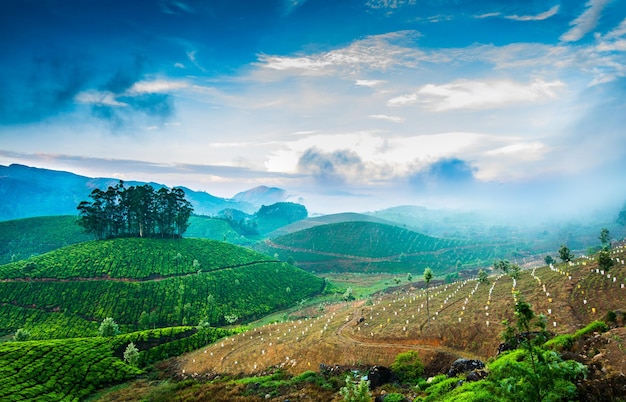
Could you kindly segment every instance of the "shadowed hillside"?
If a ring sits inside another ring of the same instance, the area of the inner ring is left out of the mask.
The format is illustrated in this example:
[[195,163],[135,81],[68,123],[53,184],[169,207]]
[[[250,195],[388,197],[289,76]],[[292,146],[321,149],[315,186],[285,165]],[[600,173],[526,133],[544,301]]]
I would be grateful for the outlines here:
[[276,254],[283,260],[293,260],[299,266],[307,270],[317,272],[388,272],[403,273],[420,271],[429,266],[439,273],[454,272],[459,269],[473,268],[481,265],[490,265],[491,261],[498,255],[499,249],[491,245],[474,244],[457,240],[435,238],[395,226],[371,222],[351,221],[316,226],[286,235],[277,237],[258,246],[260,250],[270,255]]
[[84,233],[84,229],[76,224],[77,216],[53,216],[49,217],[39,217],[0,222],[0,264],[3,264],[41,254],[54,250],[61,247],[93,239],[93,236]]

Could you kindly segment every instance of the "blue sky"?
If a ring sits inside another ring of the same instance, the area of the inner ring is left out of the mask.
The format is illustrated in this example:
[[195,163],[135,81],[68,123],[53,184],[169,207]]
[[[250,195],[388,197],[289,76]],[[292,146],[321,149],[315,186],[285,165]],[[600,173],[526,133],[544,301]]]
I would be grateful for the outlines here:
[[182,185],[226,197],[260,184],[285,188],[315,212],[372,210],[392,205],[413,204],[435,207],[500,208],[517,213],[569,212],[618,206],[626,200],[626,0],[555,1],[395,0],[303,0],[247,1],[152,0],[136,1],[22,0],[0,3],[0,164],[18,163],[97,176],[161,182],[168,185]]

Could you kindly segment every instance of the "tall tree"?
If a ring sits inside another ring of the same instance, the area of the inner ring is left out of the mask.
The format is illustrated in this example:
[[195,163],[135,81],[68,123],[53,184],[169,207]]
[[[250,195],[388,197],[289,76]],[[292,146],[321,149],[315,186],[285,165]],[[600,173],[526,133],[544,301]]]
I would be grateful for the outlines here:
[[184,191],[179,188],[170,190],[162,188],[155,192],[154,188],[148,185],[125,187],[122,181],[114,187],[110,187],[105,191],[96,188],[90,195],[91,201],[82,201],[77,207],[80,217],[77,223],[84,227],[88,233],[93,233],[97,239],[125,236],[146,237],[156,236],[167,237],[177,236],[181,238],[188,226],[188,221],[193,211],[191,204],[186,200]]
[[599,237],[599,239],[603,248],[605,247],[609,248],[610,246],[610,237],[609,230],[606,228],[602,228]]
[[569,248],[564,244],[560,246],[559,253],[559,258],[564,262],[568,262],[572,260],[573,256]]
[[423,275],[426,286],[426,292],[427,316],[428,324],[430,324],[429,302],[429,284],[433,277],[433,273],[431,268],[427,267],[424,271]]
[[193,210],[191,203],[186,200],[184,191],[180,188],[175,188],[171,191],[173,195],[175,200],[175,222],[177,233],[180,237],[187,229],[189,224],[188,223],[189,218]]

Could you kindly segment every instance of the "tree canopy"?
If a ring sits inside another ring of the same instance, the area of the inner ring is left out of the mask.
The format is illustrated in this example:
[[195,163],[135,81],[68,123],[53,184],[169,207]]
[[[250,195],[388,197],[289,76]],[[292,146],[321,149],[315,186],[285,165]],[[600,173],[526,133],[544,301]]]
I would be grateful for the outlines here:
[[78,206],[80,217],[77,223],[84,227],[88,233],[92,233],[99,239],[122,237],[181,237],[188,227],[188,220],[193,210],[191,204],[186,200],[184,191],[180,188],[174,188],[170,190],[163,188],[156,190],[149,184],[125,188],[121,180],[116,186],[110,187],[105,191],[94,189],[90,195],[91,201],[82,201]]

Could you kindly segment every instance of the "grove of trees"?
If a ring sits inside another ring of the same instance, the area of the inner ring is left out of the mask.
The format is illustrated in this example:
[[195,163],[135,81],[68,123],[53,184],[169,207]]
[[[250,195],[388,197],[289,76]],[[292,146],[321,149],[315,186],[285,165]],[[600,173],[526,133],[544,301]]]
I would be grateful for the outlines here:
[[110,187],[105,191],[94,189],[90,195],[91,201],[83,201],[77,206],[80,216],[78,223],[89,233],[94,234],[97,239],[124,237],[182,237],[188,226],[188,221],[194,209],[186,199],[184,191],[180,188],[174,188],[170,190],[163,188],[156,190],[149,184],[125,188],[122,180],[115,187]]

